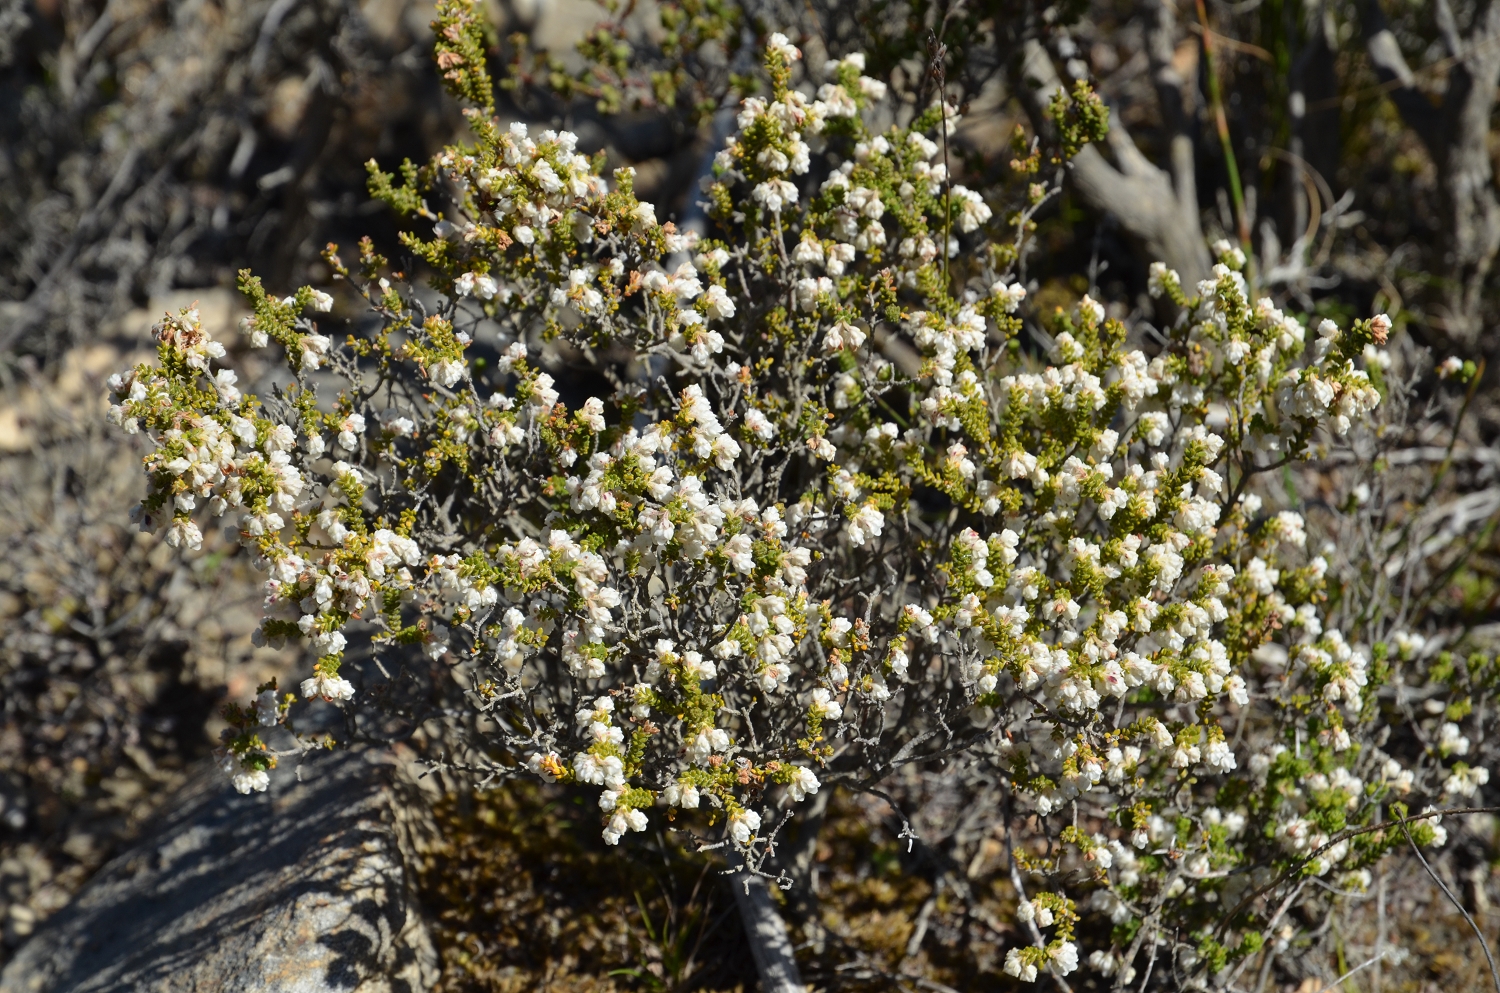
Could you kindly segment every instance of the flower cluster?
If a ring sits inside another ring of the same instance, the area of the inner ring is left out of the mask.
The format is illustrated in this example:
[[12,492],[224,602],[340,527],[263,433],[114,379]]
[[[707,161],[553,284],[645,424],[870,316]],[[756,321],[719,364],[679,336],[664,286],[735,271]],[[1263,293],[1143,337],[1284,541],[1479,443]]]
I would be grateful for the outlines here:
[[[986,767],[1053,845],[1016,860],[1049,888],[1019,905],[1036,943],[1010,951],[1004,969],[1025,981],[1079,967],[1078,921],[1099,913],[1114,930],[1086,961],[1106,974],[1130,974],[1147,941],[1171,942],[1182,968],[1217,972],[1249,952],[1295,880],[1312,875],[1355,889],[1397,837],[1375,829],[1399,796],[1472,797],[1489,775],[1459,762],[1468,739],[1449,721],[1420,769],[1380,752],[1370,732],[1393,650],[1323,624],[1326,565],[1298,514],[1275,508],[1255,477],[1363,426],[1382,399],[1377,385],[1387,317],[1315,329],[1251,293],[1234,250],[1195,288],[1158,266],[1150,283],[1181,315],[1148,350],[1089,296],[1023,334],[1024,287],[1005,238],[1026,233],[1025,214],[1005,218],[947,174],[939,145],[958,115],[939,105],[877,133],[865,113],[886,96],[857,54],[829,64],[821,82],[792,83],[801,53],[778,34],[766,48],[767,96],[746,98],[705,191],[714,237],[683,234],[635,195],[628,168],[605,180],[568,135],[470,116],[476,144],[447,150],[401,185],[375,171],[375,192],[431,232],[406,234],[405,246],[434,271],[438,300],[407,287],[366,242],[352,268],[329,247],[328,263],[376,319],[341,345],[319,327],[332,303],[310,286],[279,300],[246,273],[250,341],[283,350],[292,382],[265,400],[242,392],[191,310],[158,325],[159,360],[113,379],[116,421],[153,439],[142,519],[178,546],[196,547],[204,515],[228,516],[267,569],[265,639],[306,643],[318,659],[301,695],[352,707],[369,695],[341,672],[350,637],[367,631],[388,665],[451,665],[476,716],[455,748],[487,776],[526,775],[598,787],[603,837],[612,844],[663,820],[729,843],[757,867],[784,815],[831,782],[866,788],[905,766],[953,754]],[[263,789],[274,756],[259,735],[287,718],[273,694],[230,723],[223,760],[242,790]],[[574,395],[542,368],[560,345],[593,366],[600,389]],[[1274,745],[1250,752],[1239,738],[1250,713]],[[1411,831],[1430,844],[1441,829],[1418,818]]]

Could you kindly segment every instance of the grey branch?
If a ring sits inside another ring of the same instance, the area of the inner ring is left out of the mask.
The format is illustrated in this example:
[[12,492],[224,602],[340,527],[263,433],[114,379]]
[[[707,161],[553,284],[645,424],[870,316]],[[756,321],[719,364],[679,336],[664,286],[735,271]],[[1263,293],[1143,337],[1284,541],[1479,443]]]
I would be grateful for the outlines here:
[[786,927],[777,910],[764,877],[743,871],[732,876],[730,882],[747,935],[764,993],[804,993],[805,987],[801,980]]
[[[1191,139],[1179,132],[1171,144],[1172,173],[1157,167],[1141,153],[1122,124],[1112,113],[1108,141],[1114,164],[1094,145],[1085,146],[1070,164],[1069,171],[1076,191],[1091,208],[1114,215],[1129,234],[1141,242],[1148,256],[1174,268],[1188,287],[1208,276],[1211,263],[1200,225],[1193,173]],[[1045,111],[1050,99],[1063,85],[1046,49],[1033,39],[1024,46],[1018,91],[1035,127],[1047,127]]]
[[1375,70],[1406,124],[1422,141],[1438,170],[1443,244],[1442,273],[1444,277],[1445,331],[1455,342],[1472,344],[1479,336],[1481,292],[1500,244],[1500,209],[1488,147],[1489,125],[1500,80],[1500,6],[1486,0],[1477,5],[1466,33],[1462,33],[1447,0],[1438,0],[1438,24],[1451,61],[1442,101],[1436,105],[1419,87],[1416,75],[1406,62],[1378,0],[1364,0],[1361,15],[1366,47]]

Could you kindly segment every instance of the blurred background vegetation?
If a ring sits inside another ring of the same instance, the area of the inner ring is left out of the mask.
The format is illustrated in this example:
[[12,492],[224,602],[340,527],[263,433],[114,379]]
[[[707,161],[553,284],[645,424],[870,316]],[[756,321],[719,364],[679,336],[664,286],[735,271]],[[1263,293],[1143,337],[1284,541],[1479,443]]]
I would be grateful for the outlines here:
[[[150,323],[194,299],[253,385],[268,372],[243,349],[235,325],[243,309],[230,288],[237,269],[253,267],[275,292],[301,284],[336,289],[317,253],[367,234],[399,259],[395,221],[365,191],[366,162],[419,161],[463,135],[462,118],[430,63],[432,6],[422,0],[0,0],[0,961],[146,821],[215,736],[217,706],[290,662],[251,641],[258,581],[231,541],[181,564],[131,528],[134,445],[100,427],[102,378],[148,349]],[[1157,315],[1145,294],[1146,266],[1161,257],[1192,280],[1206,274],[1208,240],[1239,242],[1262,290],[1305,317],[1395,316],[1406,353],[1487,359],[1497,347],[1500,6],[1490,0],[484,0],[501,114],[580,135],[580,147],[631,166],[658,216],[701,225],[696,184],[750,86],[757,41],[780,28],[802,47],[814,73],[827,56],[861,50],[908,108],[926,105],[938,90],[931,59],[941,52],[944,92],[963,110],[954,170],[995,203],[1014,202],[1024,182],[1010,163],[1047,124],[1032,93],[1053,78],[1089,80],[1113,115],[1106,144],[1076,160],[1060,198],[1038,215],[1037,248],[1025,260],[1032,321],[1091,292],[1145,337]],[[565,790],[531,788],[469,797],[459,789],[441,807],[422,870],[450,990],[730,989],[753,987],[753,968],[718,866],[665,836],[639,841],[625,862],[605,858],[586,800]],[[968,990],[1006,987],[997,963],[1014,938],[1005,840],[962,835],[961,817],[939,802],[912,847],[870,798],[835,797],[811,860],[813,900],[793,895],[787,906],[807,979],[823,989]],[[1426,877],[1398,873],[1324,922],[1316,955],[1283,957],[1264,987],[1312,993],[1373,948],[1401,946],[1358,989],[1469,989],[1482,985],[1482,958]],[[1500,398],[1483,376],[1464,409],[1433,420],[1453,433],[1443,490],[1469,500],[1455,525],[1464,549],[1429,592],[1432,623],[1499,641]],[[1493,936],[1494,820],[1472,818],[1442,867]],[[1408,438],[1419,479],[1441,460],[1449,435]],[[1288,482],[1316,504],[1317,476]]]

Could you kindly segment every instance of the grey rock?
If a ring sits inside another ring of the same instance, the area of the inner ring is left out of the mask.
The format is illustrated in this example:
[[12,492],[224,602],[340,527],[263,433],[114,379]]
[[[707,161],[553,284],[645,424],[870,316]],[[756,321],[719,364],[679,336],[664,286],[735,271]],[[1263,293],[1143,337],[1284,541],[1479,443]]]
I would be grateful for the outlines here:
[[437,959],[411,889],[403,855],[403,817],[393,765],[378,751],[316,754],[303,765],[300,781],[290,768],[276,771],[269,793],[241,797],[215,770],[203,770],[167,806],[165,821],[145,840],[104,867],[72,902],[49,919],[0,974],[0,993],[66,993],[216,991],[228,993],[419,993],[437,981]]

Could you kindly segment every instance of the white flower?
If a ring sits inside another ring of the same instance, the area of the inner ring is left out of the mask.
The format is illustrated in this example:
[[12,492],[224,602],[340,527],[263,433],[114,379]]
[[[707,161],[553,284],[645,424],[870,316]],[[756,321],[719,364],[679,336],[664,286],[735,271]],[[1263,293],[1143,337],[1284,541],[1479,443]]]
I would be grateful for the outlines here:
[[958,221],[959,231],[969,234],[991,218],[992,211],[979,194],[961,185],[953,185],[950,192],[958,203],[960,210]]
[[1065,941],[1049,949],[1049,955],[1055,968],[1060,975],[1066,976],[1077,969],[1079,961],[1077,947],[1074,943]]
[[579,420],[595,433],[605,431],[606,425],[603,415],[603,401],[597,398],[588,398],[579,412]]
[[730,539],[724,546],[724,553],[732,568],[739,572],[747,574],[753,570],[754,566],[752,555],[752,542],[748,535],[741,533]]
[[487,300],[492,299],[497,295],[499,288],[497,282],[489,275],[469,272],[460,276],[455,282],[455,292],[460,296],[468,296],[472,295]]
[[214,374],[214,385],[222,400],[226,405],[233,406],[240,402],[242,395],[236,386],[237,380],[237,375],[233,370],[221,369]]
[[300,688],[304,699],[322,698],[326,701],[346,701],[353,698],[355,691],[353,685],[347,680],[340,677],[319,673],[303,681]]
[[1096,950],[1090,954],[1088,961],[1089,965],[1106,976],[1113,975],[1117,970],[1117,961],[1111,954],[1103,950]]
[[233,786],[240,794],[248,794],[252,792],[265,792],[268,788],[270,781],[268,771],[255,769],[237,771],[233,776]]
[[1439,753],[1444,756],[1455,755],[1462,756],[1467,755],[1470,749],[1470,739],[1461,733],[1458,724],[1451,722],[1444,722],[1440,729],[1438,748]]
[[820,782],[816,776],[811,770],[804,767],[795,767],[792,774],[792,778],[788,785],[788,794],[794,802],[802,802],[808,795],[817,793],[820,787]]
[[831,692],[827,689],[819,687],[812,691],[811,711],[826,720],[838,720],[843,714],[842,706],[832,698]]
[[265,331],[257,325],[253,317],[246,316],[239,323],[239,330],[248,337],[251,347],[258,348],[266,347],[269,342],[269,337]]
[[[1439,848],[1445,845],[1448,838],[1447,830],[1440,825],[1441,817],[1426,818],[1426,822],[1432,826],[1433,836],[1430,847]],[[1429,805],[1423,809],[1422,814],[1430,814],[1436,809]]]
[[1209,742],[1203,756],[1204,763],[1214,769],[1225,772],[1233,770],[1236,766],[1236,759],[1228,744],[1220,739]]
[[258,695],[255,702],[255,709],[259,725],[265,727],[273,727],[280,723],[279,705],[275,689],[268,689]]
[[1006,313],[1014,313],[1027,295],[1026,289],[1019,283],[1007,284],[1000,280],[991,286],[991,295],[1001,299]]
[[773,32],[766,42],[766,49],[769,54],[775,54],[790,62],[800,60],[801,56],[800,50],[791,44],[786,35],[780,32]]
[[731,742],[727,733],[721,729],[713,728],[700,731],[690,742],[688,751],[693,762],[698,765],[705,765],[715,752],[722,753],[730,747]]
[[704,658],[698,651],[688,651],[683,654],[683,666],[686,674],[702,680],[711,680],[716,678],[717,672],[713,662]]
[[798,191],[795,185],[786,180],[772,179],[758,184],[752,191],[752,199],[773,213],[778,214],[787,206],[798,201]]
[[175,519],[167,532],[166,539],[169,545],[173,547],[181,547],[191,550],[196,550],[202,547],[202,534],[197,524],[191,520],[181,519]]
[[318,334],[305,334],[300,337],[299,342],[301,352],[300,361],[302,368],[309,371],[314,371],[320,368],[331,346],[331,339],[326,336]]
[[763,442],[769,442],[777,432],[777,426],[758,409],[752,408],[747,411],[744,420],[746,428],[757,438]]
[[1488,782],[1489,776],[1488,770],[1482,767],[1476,767],[1468,768],[1456,767],[1445,781],[1443,789],[1445,793],[1467,797],[1473,797],[1479,788]]
[[364,417],[356,412],[346,416],[339,424],[339,431],[336,437],[336,443],[338,447],[346,451],[355,451],[358,447],[358,438],[366,429],[366,422]]
[[782,662],[772,662],[763,667],[757,675],[757,683],[764,692],[771,693],[780,691],[793,672],[789,666]]
[[629,831],[641,832],[645,830],[648,825],[648,821],[644,813],[635,809],[617,809],[602,833],[606,844],[617,845],[625,833]]
[[703,297],[707,316],[712,319],[726,319],[734,317],[736,313],[736,306],[723,287],[715,284],[710,286]]
[[1004,970],[1007,974],[1020,979],[1024,982],[1035,982],[1038,974],[1037,966],[1023,960],[1019,951],[1014,948],[1008,951],[1004,964]]
[[428,370],[429,380],[445,388],[451,388],[463,378],[467,370],[465,364],[461,361],[448,358],[444,358],[432,363]]
[[676,806],[687,809],[695,809],[699,806],[700,794],[697,787],[685,781],[680,781],[668,785],[663,791],[662,800],[670,806]]
[[878,537],[881,533],[885,523],[883,515],[873,504],[862,504],[850,518],[847,527],[850,543],[857,546],[865,544],[869,537]]
[[741,809],[730,816],[729,825],[731,838],[738,844],[743,845],[747,844],[761,825],[761,817],[753,811],[746,809]]
[[841,321],[830,328],[823,340],[823,347],[825,351],[836,352],[845,348],[858,349],[863,343],[865,339],[865,333],[853,324]]

